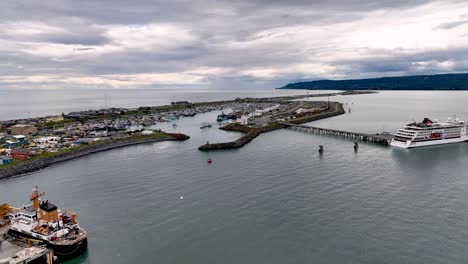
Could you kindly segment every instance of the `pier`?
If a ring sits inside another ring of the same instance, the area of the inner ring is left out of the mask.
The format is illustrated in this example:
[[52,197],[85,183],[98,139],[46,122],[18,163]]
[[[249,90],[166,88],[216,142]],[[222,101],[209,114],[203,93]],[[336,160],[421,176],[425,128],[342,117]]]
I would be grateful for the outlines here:
[[287,128],[293,130],[313,134],[335,136],[340,137],[367,142],[376,143],[378,144],[389,145],[394,136],[390,134],[386,133],[378,134],[370,134],[355,132],[346,131],[333,129],[323,128],[311,126],[303,125],[288,123],[280,123]]

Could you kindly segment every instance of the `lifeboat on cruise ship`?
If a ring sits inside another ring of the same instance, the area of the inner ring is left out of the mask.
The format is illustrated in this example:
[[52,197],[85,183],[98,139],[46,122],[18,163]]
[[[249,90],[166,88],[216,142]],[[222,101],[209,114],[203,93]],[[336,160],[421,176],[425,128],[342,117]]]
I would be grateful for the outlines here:
[[441,138],[442,134],[441,136],[441,133],[432,133],[431,136],[431,138],[436,139]]

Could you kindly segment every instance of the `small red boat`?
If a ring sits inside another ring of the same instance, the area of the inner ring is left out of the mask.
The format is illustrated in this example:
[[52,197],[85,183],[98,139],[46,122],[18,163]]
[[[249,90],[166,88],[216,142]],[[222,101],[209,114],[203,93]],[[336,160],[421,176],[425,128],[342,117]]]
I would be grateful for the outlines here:
[[208,162],[210,165],[213,161],[210,159],[208,159],[207,163]]

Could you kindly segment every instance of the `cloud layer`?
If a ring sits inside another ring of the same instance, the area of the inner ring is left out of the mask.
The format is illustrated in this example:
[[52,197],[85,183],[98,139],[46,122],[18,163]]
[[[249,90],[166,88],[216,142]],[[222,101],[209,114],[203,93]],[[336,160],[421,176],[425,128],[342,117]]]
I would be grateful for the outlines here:
[[0,88],[68,88],[81,87],[92,88],[191,87],[204,88],[277,87],[293,81],[327,78],[334,79],[468,71],[468,4],[464,1],[395,0],[391,1],[351,0],[295,0],[291,1],[267,0],[232,1],[222,0],[175,0],[171,1],[139,0],[78,0],[18,0],[0,2]]

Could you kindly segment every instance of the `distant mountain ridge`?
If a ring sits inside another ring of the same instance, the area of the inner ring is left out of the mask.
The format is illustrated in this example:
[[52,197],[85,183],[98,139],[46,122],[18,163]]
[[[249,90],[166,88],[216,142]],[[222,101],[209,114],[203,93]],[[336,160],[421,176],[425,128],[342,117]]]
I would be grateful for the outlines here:
[[468,73],[458,73],[456,74],[419,75],[395,77],[387,77],[363,79],[339,80],[322,80],[292,83],[278,89],[297,89],[320,90],[468,90]]

